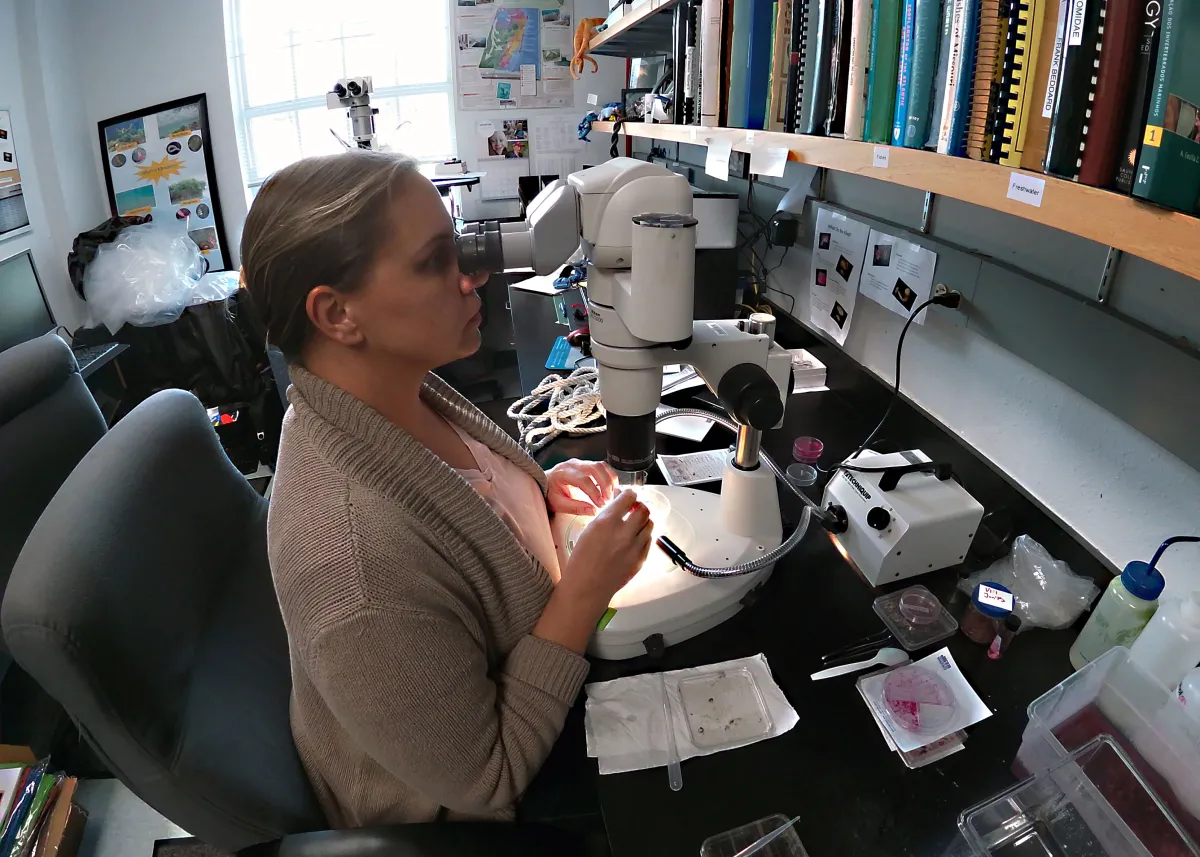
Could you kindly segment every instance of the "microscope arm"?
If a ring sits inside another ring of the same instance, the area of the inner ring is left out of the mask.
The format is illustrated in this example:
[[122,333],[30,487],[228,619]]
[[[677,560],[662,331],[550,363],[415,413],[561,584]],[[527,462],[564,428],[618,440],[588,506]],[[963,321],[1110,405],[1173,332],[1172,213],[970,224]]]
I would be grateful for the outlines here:
[[694,321],[692,341],[683,351],[674,351],[669,362],[679,362],[694,366],[711,390],[732,409],[739,421],[759,430],[775,428],[782,423],[784,405],[790,392],[792,375],[790,353],[773,343],[770,333],[749,333],[742,329],[743,321]]

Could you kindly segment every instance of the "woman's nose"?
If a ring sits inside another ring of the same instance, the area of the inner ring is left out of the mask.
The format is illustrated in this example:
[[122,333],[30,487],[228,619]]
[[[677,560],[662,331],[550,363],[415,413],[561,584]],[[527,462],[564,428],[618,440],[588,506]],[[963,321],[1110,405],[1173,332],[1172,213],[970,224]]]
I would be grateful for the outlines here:
[[480,272],[475,274],[461,276],[460,283],[462,289],[464,293],[468,293],[477,290],[482,287],[488,282],[490,275],[488,272]]

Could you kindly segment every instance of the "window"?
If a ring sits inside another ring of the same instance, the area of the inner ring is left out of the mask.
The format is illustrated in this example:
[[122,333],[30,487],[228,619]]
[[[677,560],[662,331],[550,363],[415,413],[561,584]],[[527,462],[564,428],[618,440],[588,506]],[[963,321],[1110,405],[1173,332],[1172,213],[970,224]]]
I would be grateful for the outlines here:
[[349,140],[350,127],[344,110],[328,111],[325,96],[340,78],[372,75],[375,89],[371,104],[379,109],[375,126],[380,141],[424,162],[440,161],[455,155],[452,114],[453,96],[448,4],[440,0],[224,0],[230,72],[241,158],[250,188],[256,188],[275,171],[303,157],[343,151],[341,140]]

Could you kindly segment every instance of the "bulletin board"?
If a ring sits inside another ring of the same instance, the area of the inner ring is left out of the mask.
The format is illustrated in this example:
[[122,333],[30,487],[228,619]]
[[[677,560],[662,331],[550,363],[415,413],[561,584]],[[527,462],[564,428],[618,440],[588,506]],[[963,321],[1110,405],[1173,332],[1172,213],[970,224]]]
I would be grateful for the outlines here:
[[114,216],[153,215],[157,221],[172,217],[183,222],[189,234],[209,261],[211,270],[228,270],[230,266],[210,144],[209,124],[205,94],[201,94],[159,105],[98,122],[98,130],[111,211]]
[[454,19],[456,42],[455,60],[458,102],[461,110],[495,110],[509,108],[574,108],[574,82],[569,73],[574,35],[573,0],[456,0]]

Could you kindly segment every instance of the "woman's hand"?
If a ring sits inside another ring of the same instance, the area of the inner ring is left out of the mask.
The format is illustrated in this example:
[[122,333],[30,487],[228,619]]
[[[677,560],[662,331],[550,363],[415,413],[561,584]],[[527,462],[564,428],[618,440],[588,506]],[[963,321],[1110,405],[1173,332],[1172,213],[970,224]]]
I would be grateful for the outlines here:
[[[617,477],[613,470],[604,462],[592,462],[573,459],[559,464],[547,472],[547,502],[551,512],[581,515],[593,515],[611,499],[617,486]],[[581,499],[572,493],[572,488],[581,493],[588,499]]]

